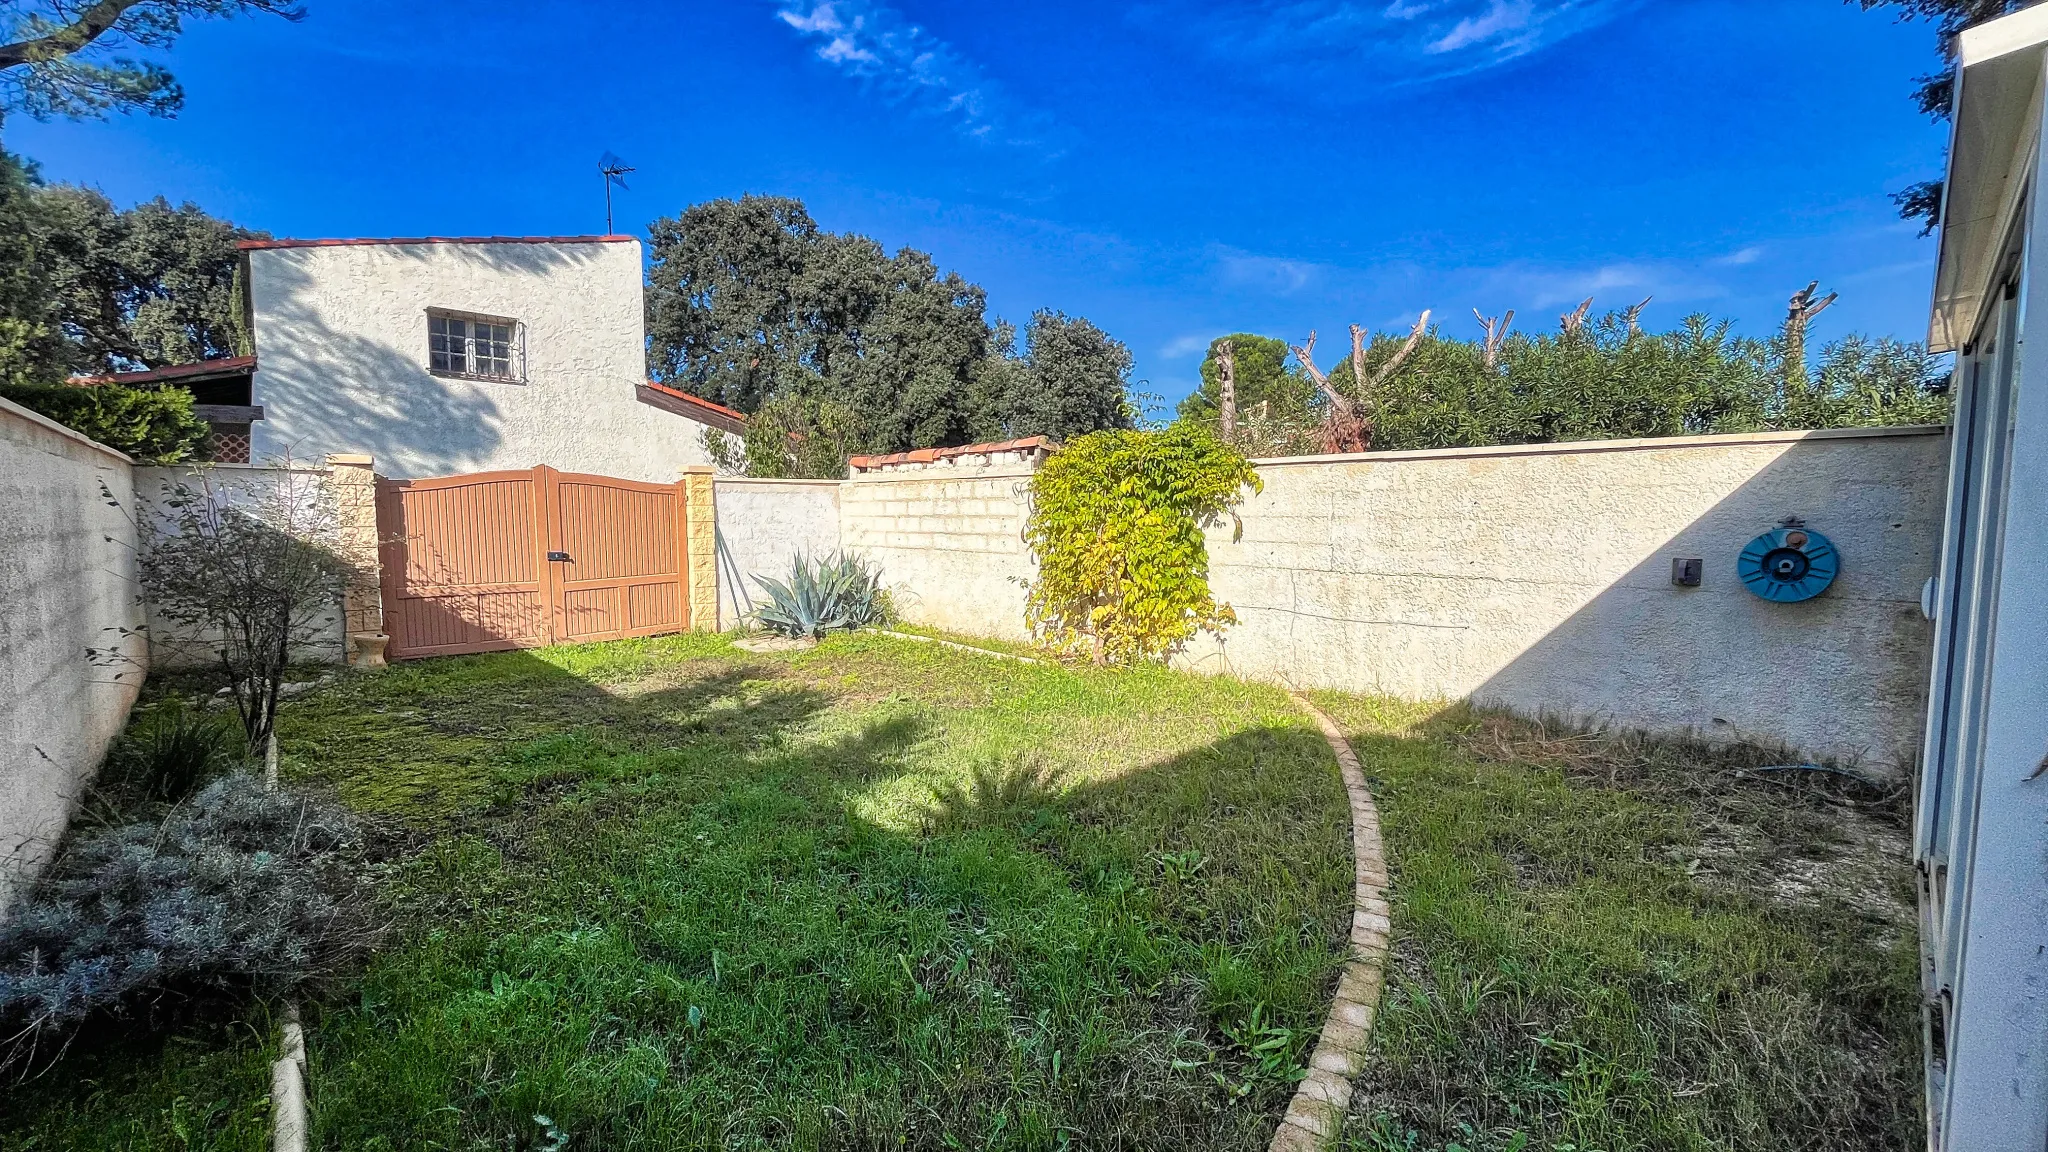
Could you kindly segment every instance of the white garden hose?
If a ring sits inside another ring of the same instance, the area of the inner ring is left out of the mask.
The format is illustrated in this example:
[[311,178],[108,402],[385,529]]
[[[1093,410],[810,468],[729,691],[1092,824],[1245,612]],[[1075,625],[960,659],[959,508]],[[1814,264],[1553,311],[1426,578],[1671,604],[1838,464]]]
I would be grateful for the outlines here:
[[[272,1067],[273,1152],[306,1152],[308,1137],[308,1120],[305,1090],[305,1055],[304,1034],[296,1000],[287,1000],[284,1006],[279,1055]],[[278,785],[278,752],[274,732],[268,740],[265,751],[265,786],[274,791]]]

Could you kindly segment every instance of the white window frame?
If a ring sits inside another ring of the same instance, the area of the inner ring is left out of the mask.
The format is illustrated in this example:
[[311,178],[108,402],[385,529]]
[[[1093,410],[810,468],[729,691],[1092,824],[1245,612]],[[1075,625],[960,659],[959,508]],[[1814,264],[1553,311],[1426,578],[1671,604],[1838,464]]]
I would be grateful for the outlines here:
[[[489,382],[522,384],[526,382],[526,326],[514,318],[442,308],[430,308],[426,310],[428,335],[427,348],[427,364],[429,372],[436,376]],[[478,371],[476,326],[482,323],[509,328],[507,371],[502,372]],[[460,322],[464,327],[462,338],[462,368],[436,367],[435,357],[447,353],[435,345],[444,337],[434,330],[437,322]]]

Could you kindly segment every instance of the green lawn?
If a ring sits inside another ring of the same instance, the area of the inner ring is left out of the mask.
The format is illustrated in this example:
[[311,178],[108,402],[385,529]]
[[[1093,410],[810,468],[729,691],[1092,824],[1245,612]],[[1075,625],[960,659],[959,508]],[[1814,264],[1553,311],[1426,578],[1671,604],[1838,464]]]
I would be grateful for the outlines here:
[[[810,652],[753,657],[705,635],[433,661],[345,679],[289,702],[281,732],[286,774],[330,786],[377,828],[383,943],[371,966],[307,1007],[316,1144],[331,1149],[921,1148],[1263,1148],[1319,1025],[1350,921],[1350,831],[1334,758],[1311,725],[1277,689],[1172,673],[1033,666],[871,635],[836,638]],[[1915,963],[1898,808],[1850,787],[1747,771],[1755,756],[1559,736],[1503,719],[1323,692],[1316,699],[1351,733],[1380,801],[1395,884],[1395,948],[1386,1001],[1344,1141],[1352,1152],[1630,1152],[1637,1149],[1907,1148],[1918,1132]],[[261,1006],[85,1042],[38,1080],[0,1092],[0,1149],[257,1149],[265,1146],[271,1021]]]
[[[1351,863],[1343,795],[1329,750],[1280,691],[1153,670],[1120,674],[1037,667],[878,637],[841,637],[805,654],[748,657],[710,636],[415,663],[295,699],[280,732],[287,775],[324,782],[386,827],[389,942],[350,994],[314,1007],[308,1024],[317,1141],[326,1148],[1257,1148],[1270,1133],[1319,1021],[1348,925]],[[259,1027],[137,1061],[133,1052],[85,1053],[0,1112],[0,1146],[25,1137],[36,1147],[252,1147],[262,1128]],[[181,1096],[219,1107],[177,1137],[168,1104]],[[168,1085],[145,1095],[83,1086],[141,1074]],[[259,1071],[207,1080],[200,1059]]]

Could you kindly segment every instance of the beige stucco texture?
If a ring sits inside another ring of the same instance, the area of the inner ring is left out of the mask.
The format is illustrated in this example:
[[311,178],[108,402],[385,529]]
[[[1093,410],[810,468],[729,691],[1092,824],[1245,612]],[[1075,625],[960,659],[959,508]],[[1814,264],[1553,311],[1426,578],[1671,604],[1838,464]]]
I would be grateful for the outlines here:
[[[266,413],[253,427],[253,458],[317,463],[330,453],[369,453],[387,478],[417,478],[549,465],[559,469],[662,483],[676,482],[685,466],[709,463],[703,442],[704,425],[639,402],[634,393],[645,371],[641,246],[634,240],[543,243],[387,243],[268,248],[249,251],[250,302],[258,363],[252,398]],[[511,319],[523,326],[524,381],[463,379],[429,372],[429,308]]]
[[[1718,739],[1753,738],[1882,770],[1910,761],[1920,737],[1932,627],[1918,610],[1921,585],[1935,572],[1945,485],[1946,437],[1936,428],[1707,437],[1259,462],[1264,491],[1241,506],[1242,539],[1226,523],[1210,533],[1212,591],[1241,617],[1220,642],[1200,640],[1183,657],[1189,667],[1300,686],[1383,692],[1416,699],[1472,698],[1517,710]],[[1825,594],[1803,603],[1773,604],[1751,594],[1736,576],[1736,557],[1746,543],[1791,516],[1831,538],[1842,557],[1841,575]],[[1675,586],[1670,565],[1675,556],[1704,560],[1702,586]]]
[[[0,620],[0,912],[47,860],[112,738],[120,732],[146,669],[147,652],[139,629],[144,622],[137,587],[133,472],[126,457],[6,401],[0,401],[0,587],[9,590]],[[110,663],[89,659],[87,648],[115,651],[124,658]]]

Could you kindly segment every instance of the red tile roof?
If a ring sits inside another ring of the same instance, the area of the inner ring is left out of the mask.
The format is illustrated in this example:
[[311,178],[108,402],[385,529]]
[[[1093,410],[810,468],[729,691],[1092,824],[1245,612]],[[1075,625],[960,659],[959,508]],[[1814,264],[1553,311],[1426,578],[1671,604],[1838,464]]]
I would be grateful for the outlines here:
[[712,410],[738,420],[746,420],[745,414],[695,395],[656,381],[649,380],[647,386],[661,392]]
[[902,463],[928,463],[965,455],[983,455],[1009,451],[1038,450],[1050,451],[1059,447],[1044,436],[1034,436],[1010,441],[974,444],[954,447],[924,449],[879,456],[853,456],[848,459],[849,466],[855,469],[873,468]]
[[250,355],[209,360],[149,370],[70,378],[67,383],[78,386],[114,385],[128,386],[176,381],[184,381],[253,372],[257,365],[256,356]]
[[245,240],[237,242],[237,248],[244,251],[289,248],[387,245],[466,244],[553,244],[630,242],[638,239],[630,235],[612,235],[442,237],[438,236],[381,238],[277,239]]
[[738,434],[743,432],[746,418],[742,413],[664,384],[648,381],[636,388],[636,396],[642,402],[669,412],[693,419],[724,431]]

